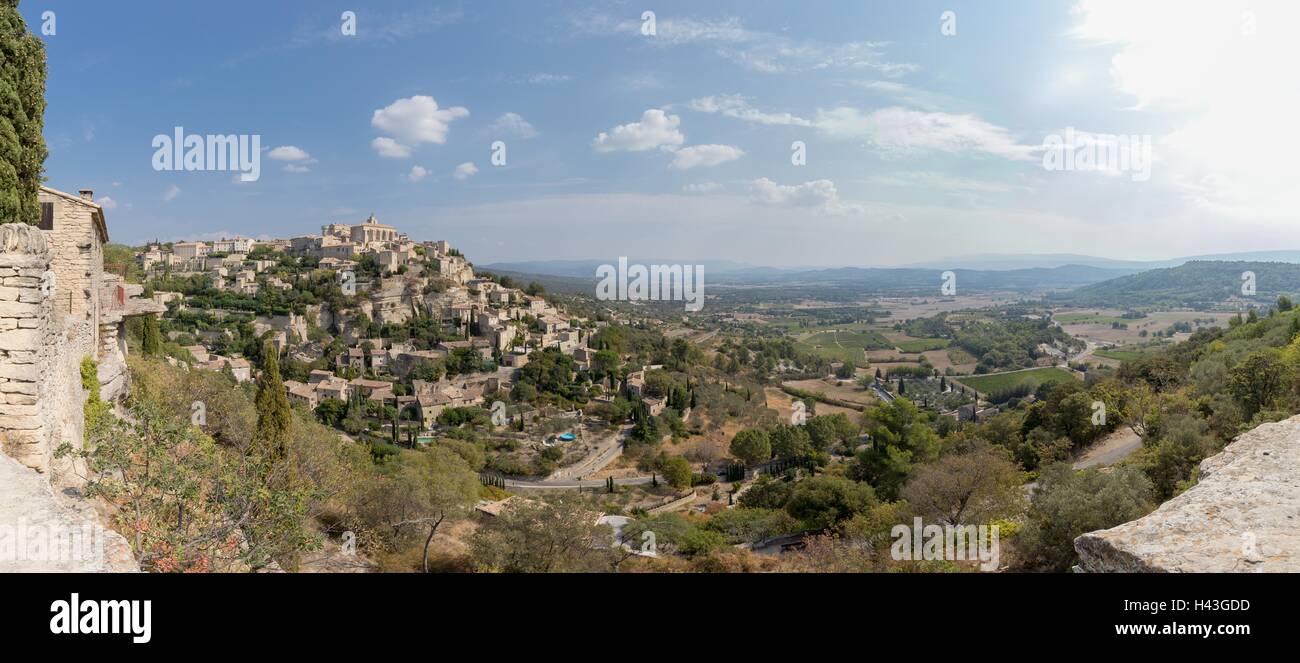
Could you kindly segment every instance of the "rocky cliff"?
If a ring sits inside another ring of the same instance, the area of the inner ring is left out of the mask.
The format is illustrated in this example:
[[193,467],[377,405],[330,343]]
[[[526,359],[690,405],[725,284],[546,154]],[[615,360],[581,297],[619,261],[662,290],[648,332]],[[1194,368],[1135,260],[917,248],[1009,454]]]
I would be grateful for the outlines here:
[[1080,557],[1079,572],[1300,572],[1300,415],[1281,422],[1266,424],[1241,435],[1218,454],[1202,461],[1200,483],[1142,518],[1113,528],[1084,534],[1074,541]]

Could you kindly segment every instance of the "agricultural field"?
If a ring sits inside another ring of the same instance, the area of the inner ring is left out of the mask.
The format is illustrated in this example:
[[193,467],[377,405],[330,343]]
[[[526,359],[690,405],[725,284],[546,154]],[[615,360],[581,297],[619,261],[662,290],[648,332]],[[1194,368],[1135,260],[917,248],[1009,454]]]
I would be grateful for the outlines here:
[[[950,378],[927,378],[925,379],[904,379],[904,397],[921,406],[940,411],[949,411],[974,401],[973,395],[960,393],[951,382]],[[888,382],[892,391],[897,393],[896,380]],[[941,387],[946,384],[951,388],[947,391],[942,391]]]
[[880,322],[891,325],[897,322],[904,322],[919,318],[931,317],[939,313],[975,309],[994,308],[1015,302],[1016,298],[982,295],[984,296],[968,296],[921,298],[881,298],[864,304],[888,310],[890,315],[881,319]]
[[888,348],[893,346],[879,332],[865,330],[854,330],[850,331],[825,331],[815,333],[796,339],[796,349],[834,361],[838,361],[863,366],[867,362],[865,352],[870,349]]
[[[875,400],[866,392],[859,390],[852,394],[844,392],[850,387],[834,388],[815,380],[785,383],[790,387],[810,392],[821,392],[827,397],[839,399],[843,396],[851,396],[865,405]],[[768,387],[764,390],[767,407],[777,412],[780,421],[789,422],[793,410],[792,404],[796,398],[776,387]],[[824,415],[840,413],[845,414],[855,421],[861,415],[860,410],[819,402],[814,406],[812,415]]]
[[935,338],[917,339],[896,342],[896,346],[901,352],[908,353],[921,353],[936,350],[941,350],[947,348],[951,342],[949,339]]
[[[1102,345],[1122,346],[1140,344],[1151,340],[1156,332],[1167,332],[1174,324],[1185,323],[1193,329],[1214,326],[1226,327],[1229,319],[1236,313],[1191,311],[1162,311],[1150,312],[1141,318],[1122,318],[1124,311],[1109,309],[1060,310],[1053,314],[1053,319],[1070,335]],[[1191,334],[1179,332],[1170,337],[1176,341],[1185,339]],[[1124,328],[1114,328],[1121,324]],[[1102,358],[1107,356],[1097,352]]]
[[1035,387],[1044,383],[1078,379],[1075,373],[1065,369],[1053,367],[1046,367],[1025,370],[954,378],[954,380],[983,394],[997,393],[1021,387],[1027,383],[1032,383]]
[[1130,346],[1121,348],[1101,349],[1095,350],[1092,354],[1096,356],[1121,362],[1134,360],[1151,353],[1156,352],[1163,348],[1168,347],[1169,343],[1152,343],[1139,346]]

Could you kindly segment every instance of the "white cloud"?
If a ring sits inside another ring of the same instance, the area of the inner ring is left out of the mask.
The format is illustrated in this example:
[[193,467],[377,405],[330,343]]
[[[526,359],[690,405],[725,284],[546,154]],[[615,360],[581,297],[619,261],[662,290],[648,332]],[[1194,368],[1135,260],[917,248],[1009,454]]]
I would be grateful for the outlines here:
[[689,146],[676,151],[670,167],[676,169],[689,169],[702,166],[706,167],[713,166],[738,159],[746,153],[738,147],[716,144]]
[[453,177],[458,181],[464,181],[477,174],[479,170],[475,164],[471,162],[465,162],[457,165],[453,172]]
[[781,185],[767,178],[761,178],[751,182],[751,200],[764,206],[814,208],[833,215],[865,212],[862,206],[841,201],[837,188],[831,180],[821,179],[794,185]]
[[423,180],[428,174],[428,170],[419,165],[414,165],[407,176],[408,181],[415,182]]
[[999,181],[985,181],[930,172],[896,172],[869,177],[867,181],[874,184],[897,187],[913,187],[929,189],[936,192],[960,191],[978,193],[1004,193],[1020,190],[1029,190],[1031,187]]
[[407,158],[411,156],[412,151],[410,147],[399,143],[391,138],[385,137],[379,137],[372,140],[371,145],[374,150],[381,156],[388,158]]
[[291,163],[285,165],[284,170],[291,173],[305,173],[310,172],[310,168],[308,166],[300,164]]
[[498,118],[489,128],[494,131],[523,138],[532,138],[538,134],[534,126],[517,113],[511,112],[506,112]]
[[739,18],[703,19],[660,15],[656,22],[656,35],[650,38],[640,34],[641,22],[630,18],[616,18],[606,14],[586,13],[575,16],[571,21],[576,32],[589,35],[633,37],[652,47],[668,47],[686,45],[701,45],[713,48],[716,55],[749,69],[765,73],[780,73],[832,69],[870,69],[887,76],[894,76],[915,70],[915,65],[888,61],[882,50],[889,43],[863,41],[836,43],[794,39],[784,35],[747,29]]
[[102,196],[99,200],[95,201],[105,210],[112,210],[118,207],[117,201],[111,197],[107,196]]
[[683,192],[690,193],[710,193],[721,189],[721,184],[709,181],[711,182],[692,183],[682,187]]
[[[866,140],[885,152],[895,156],[929,152],[977,152],[1018,160],[1031,160],[1035,147],[1019,144],[1006,129],[984,121],[975,116],[913,110],[900,107],[890,107],[866,113],[856,108],[843,106],[817,112],[816,119],[811,120],[786,112],[769,112],[756,109],[744,96],[731,94],[697,98],[690,101],[688,107],[695,111],[721,115],[756,124],[781,126],[814,127],[825,137],[837,140]],[[894,89],[890,82],[880,82],[887,88]]]
[[812,122],[806,119],[795,116],[789,113],[772,113],[756,110],[745,97],[736,94],[703,97],[691,100],[688,105],[690,109],[699,112],[717,114],[758,124],[769,125],[798,126],[812,126]]
[[617,126],[607,133],[602,131],[592,143],[594,149],[599,152],[628,151],[645,151],[663,147],[671,148],[681,145],[686,138],[678,129],[681,119],[676,115],[668,115],[661,109],[649,109],[644,112],[640,121]]
[[165,202],[170,202],[177,198],[181,194],[181,190],[177,185],[173,184],[168,187],[161,199]]
[[961,153],[966,152],[982,153],[1014,160],[1031,160],[1036,147],[1019,144],[1006,129],[986,122],[973,115],[958,115],[936,112],[925,112],[896,107],[887,108],[868,113],[849,107],[840,107],[829,110],[819,110],[815,126],[827,137],[835,139],[865,139],[883,152],[897,157],[929,152]]
[[853,80],[846,84],[877,94],[893,98],[899,103],[927,110],[938,110],[943,106],[950,106],[953,102],[944,95],[918,89],[912,86],[891,80]]
[[1300,113],[1300,69],[1283,63],[1300,61],[1300,43],[1285,26],[1300,24],[1300,4],[1289,0],[1228,0],[1212,3],[1188,3],[1159,0],[1131,4],[1106,0],[1081,0],[1073,7],[1077,22],[1070,35],[1111,53],[1110,70],[1113,88],[1131,100],[1143,127],[1161,119],[1171,129],[1155,144],[1155,174],[1160,181],[1172,183],[1188,202],[1217,214],[1290,228],[1294,220],[1294,154],[1300,153],[1300,133],[1291,129]]
[[304,150],[295,146],[290,145],[276,147],[268,151],[267,156],[270,160],[295,162],[312,161],[310,155]]
[[386,107],[373,112],[370,125],[389,135],[372,141],[372,146],[383,156],[395,158],[409,155],[412,148],[425,143],[444,144],[452,121],[469,116],[469,110],[463,107],[440,108],[432,96],[418,95],[412,97],[399,99]]

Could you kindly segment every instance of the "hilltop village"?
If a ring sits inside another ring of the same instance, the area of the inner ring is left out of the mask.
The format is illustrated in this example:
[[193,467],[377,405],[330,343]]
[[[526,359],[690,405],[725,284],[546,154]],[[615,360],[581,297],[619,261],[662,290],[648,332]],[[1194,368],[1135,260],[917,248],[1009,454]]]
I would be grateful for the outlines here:
[[[510,390],[533,350],[552,349],[573,360],[577,370],[587,370],[594,354],[584,340],[604,323],[571,318],[541,296],[538,285],[519,289],[507,278],[480,278],[463,255],[446,241],[417,241],[372,216],[357,224],[330,223],[317,234],[268,241],[239,237],[203,242],[152,243],[134,256],[146,282],[157,285],[148,296],[168,309],[162,324],[166,340],[179,345],[185,352],[168,360],[214,371],[229,370],[239,382],[253,379],[249,358],[259,350],[247,338],[270,342],[281,354],[287,397],[314,410],[330,399],[342,404],[361,404],[361,417],[388,424],[384,412],[421,423],[409,432],[421,435],[447,407],[488,406],[490,396]],[[353,417],[351,434],[360,432]]]

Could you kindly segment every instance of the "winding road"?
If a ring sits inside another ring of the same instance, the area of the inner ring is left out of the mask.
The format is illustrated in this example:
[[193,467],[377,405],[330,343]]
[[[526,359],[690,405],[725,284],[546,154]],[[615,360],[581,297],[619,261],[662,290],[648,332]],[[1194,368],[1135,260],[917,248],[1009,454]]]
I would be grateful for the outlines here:
[[[505,487],[510,488],[537,489],[564,489],[603,488],[607,482],[603,479],[584,480],[580,478],[598,472],[620,456],[623,450],[623,439],[632,427],[625,425],[612,432],[599,442],[591,453],[577,463],[558,470],[542,480],[504,479]],[[653,476],[614,478],[614,484],[622,486],[651,484],[654,480]]]

